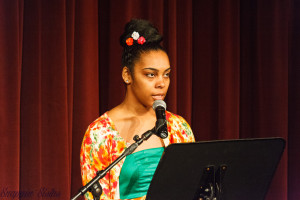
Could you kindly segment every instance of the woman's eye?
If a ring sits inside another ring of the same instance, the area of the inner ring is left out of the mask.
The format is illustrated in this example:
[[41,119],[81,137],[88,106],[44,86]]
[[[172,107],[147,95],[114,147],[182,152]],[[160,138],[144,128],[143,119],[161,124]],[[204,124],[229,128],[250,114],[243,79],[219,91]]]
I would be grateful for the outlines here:
[[170,77],[170,73],[167,73],[163,76],[167,77]]
[[148,77],[152,77],[151,78],[155,76],[153,73],[149,73],[145,75]]

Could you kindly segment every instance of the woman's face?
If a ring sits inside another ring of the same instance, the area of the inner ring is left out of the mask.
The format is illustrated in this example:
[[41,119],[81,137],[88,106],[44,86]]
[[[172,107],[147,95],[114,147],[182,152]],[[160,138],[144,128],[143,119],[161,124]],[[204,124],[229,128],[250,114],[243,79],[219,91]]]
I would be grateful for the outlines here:
[[167,93],[170,82],[170,66],[169,59],[167,55],[164,51],[160,50],[153,50],[142,54],[139,60],[135,63],[133,75],[131,79],[130,90],[133,96],[138,102],[147,107],[152,106],[155,100],[163,100]]

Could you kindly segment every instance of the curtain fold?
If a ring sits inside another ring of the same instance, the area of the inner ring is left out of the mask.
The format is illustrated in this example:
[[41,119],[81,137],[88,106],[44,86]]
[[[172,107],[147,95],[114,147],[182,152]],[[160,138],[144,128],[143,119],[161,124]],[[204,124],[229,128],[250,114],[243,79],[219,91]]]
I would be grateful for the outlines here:
[[71,169],[70,162],[70,135],[68,123],[69,117],[68,112],[69,108],[68,95],[67,53],[66,32],[66,9],[64,1],[49,1],[24,1],[24,32],[22,73],[21,106],[21,132],[20,130],[21,141],[20,150],[21,154],[20,177],[20,191],[33,191],[36,197],[46,197],[52,190],[55,197],[68,198],[71,186],[70,181],[71,180],[70,173]]
[[300,141],[299,137],[300,125],[299,121],[300,121],[300,82],[300,57],[298,56],[300,51],[300,13],[297,11],[300,6],[300,1],[291,1],[290,5],[290,9],[291,17],[289,25],[289,54],[288,58],[289,66],[288,65],[289,71],[288,78],[289,76],[288,87],[288,101],[289,105],[288,112],[288,148],[285,149],[288,151],[288,160],[287,164],[288,176],[288,199],[298,199],[300,195],[299,187],[300,181],[299,164],[300,150],[299,152]]
[[19,187],[20,171],[20,119],[21,81],[22,59],[23,25],[23,1],[18,1],[10,2],[4,1],[0,1],[0,69],[1,73],[0,82],[0,134],[1,138],[0,157],[1,162],[0,185],[3,189],[9,188],[18,192]]
[[230,0],[220,1],[218,7],[218,52],[216,52],[218,56],[217,70],[218,78],[218,122],[219,126],[218,131],[218,138],[239,138],[239,125],[240,89],[240,26],[240,4],[238,1]]
[[300,62],[298,54],[299,50],[300,16],[298,12],[300,5],[296,0],[253,1],[215,0],[186,1],[160,0],[96,1],[56,0],[50,1],[28,0],[16,0],[12,1],[0,0],[0,133],[1,143],[0,190],[1,198],[8,199],[2,191],[32,191],[32,199],[45,198],[53,195],[58,199],[68,199],[76,193],[81,186],[79,155],[82,138],[88,125],[100,115],[120,103],[126,91],[121,78],[121,49],[119,38],[126,22],[133,18],[145,18],[153,22],[164,35],[163,44],[169,55],[172,69],[171,76],[171,83],[166,100],[169,110],[182,116],[189,122],[198,141],[222,139],[282,137],[287,141],[287,146],[273,180],[266,199],[297,199],[300,195],[297,189],[299,180],[299,120]]
[[219,10],[217,1],[211,1],[199,1],[193,4],[193,67],[192,80],[193,90],[192,94],[193,102],[192,118],[191,125],[195,133],[198,140],[207,140],[216,139],[218,134],[218,128],[219,122],[217,112],[219,108],[218,99],[218,69],[217,67],[219,62],[218,49],[218,43],[219,39],[218,34],[218,14]]
[[72,134],[72,172],[71,176],[72,180],[72,194],[77,193],[79,188],[82,186],[81,179],[79,153],[80,155],[81,142],[87,126],[99,116],[99,102],[105,97],[99,97],[99,71],[99,45],[98,36],[99,32],[98,15],[98,1],[75,1],[74,42],[74,48],[70,50],[74,52],[73,81],[73,85],[74,89],[73,94]]

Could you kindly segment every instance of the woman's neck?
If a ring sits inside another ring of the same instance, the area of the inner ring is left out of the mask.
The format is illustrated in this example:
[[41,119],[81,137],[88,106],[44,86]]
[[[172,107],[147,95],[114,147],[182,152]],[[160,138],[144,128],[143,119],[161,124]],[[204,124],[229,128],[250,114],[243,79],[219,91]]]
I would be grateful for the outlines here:
[[151,115],[155,115],[155,113],[152,107],[147,107],[143,105],[139,102],[132,100],[126,96],[124,100],[118,107],[122,110],[126,112],[130,115],[140,116]]

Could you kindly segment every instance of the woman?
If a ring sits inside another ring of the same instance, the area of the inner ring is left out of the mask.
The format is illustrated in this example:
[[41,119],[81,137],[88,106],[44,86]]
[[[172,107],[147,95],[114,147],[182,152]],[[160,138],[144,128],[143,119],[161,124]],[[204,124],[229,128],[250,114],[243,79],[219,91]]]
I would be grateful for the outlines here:
[[[126,86],[126,94],[122,103],[102,115],[89,126],[84,136],[80,156],[81,172],[84,185],[96,176],[96,171],[104,169],[122,153],[133,141],[134,135],[140,135],[155,126],[156,116],[152,106],[155,100],[163,100],[166,96],[170,81],[169,75],[171,70],[168,55],[160,44],[162,37],[151,23],[145,20],[134,20],[127,23],[123,34],[120,38],[120,43],[123,47],[122,63],[123,67],[122,73],[122,77]],[[103,189],[101,199],[145,199],[148,188],[153,175],[165,147],[171,143],[190,142],[194,142],[194,137],[189,125],[183,118],[170,112],[166,111],[166,117],[169,136],[163,140],[155,135],[151,137],[137,148],[134,153],[128,156],[115,166],[100,182]],[[93,199],[92,194],[88,193],[85,196],[86,199]]]

